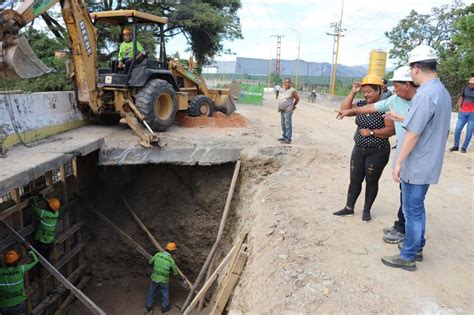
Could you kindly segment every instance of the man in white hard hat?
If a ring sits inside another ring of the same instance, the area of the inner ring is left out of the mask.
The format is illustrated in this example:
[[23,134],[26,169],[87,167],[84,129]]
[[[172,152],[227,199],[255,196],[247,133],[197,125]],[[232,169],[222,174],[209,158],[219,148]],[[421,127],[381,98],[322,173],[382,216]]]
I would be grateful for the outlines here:
[[395,181],[401,183],[403,211],[405,218],[405,238],[399,254],[391,256],[382,256],[382,261],[385,265],[410,271],[416,271],[416,255],[422,251],[425,244],[425,231],[426,217],[424,200],[430,184],[435,184],[439,181],[449,129],[451,114],[451,98],[448,92],[437,76],[437,57],[434,49],[426,45],[420,45],[412,50],[409,54],[409,61],[411,76],[415,84],[420,86],[412,100],[412,104],[405,118],[402,127],[407,131],[399,139],[392,176]]
[[[366,114],[378,112],[386,112],[386,115],[394,119],[397,140],[406,131],[402,126],[403,119],[411,105],[411,100],[415,95],[418,86],[414,84],[410,74],[410,66],[402,66],[394,71],[394,76],[390,80],[393,84],[395,94],[386,99],[367,105],[340,111],[338,113],[337,118],[341,119],[346,116],[354,116],[358,114]],[[383,228],[384,233],[383,240],[388,243],[395,244],[400,243],[405,238],[405,220],[402,209],[402,196],[400,191],[400,206],[398,210],[398,218],[392,227]],[[419,255],[416,259],[420,259]]]

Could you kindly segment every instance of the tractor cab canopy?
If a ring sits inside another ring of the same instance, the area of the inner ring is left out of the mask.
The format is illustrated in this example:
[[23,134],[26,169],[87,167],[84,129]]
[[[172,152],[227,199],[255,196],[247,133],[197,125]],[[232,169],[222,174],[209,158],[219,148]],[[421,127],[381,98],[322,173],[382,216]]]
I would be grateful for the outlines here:
[[99,22],[116,25],[123,25],[135,23],[144,24],[148,24],[152,23],[164,25],[168,23],[168,19],[163,17],[156,16],[151,14],[135,10],[116,10],[112,11],[94,12],[89,14],[94,23]]
[[[138,78],[143,77],[140,73],[148,69],[167,70],[167,64],[164,33],[164,27],[168,22],[167,18],[135,10],[116,10],[114,11],[91,12],[90,16],[99,33],[103,32],[117,35],[117,40],[108,41],[101,47],[111,47],[115,44],[124,42],[123,33],[125,29],[130,30],[132,35],[133,49],[133,57],[130,56],[126,63],[122,60],[113,58],[110,61],[110,68],[105,68],[99,67],[99,85],[103,84],[116,86],[135,85],[142,85],[144,80]],[[138,47],[144,42],[140,42],[138,37],[143,36],[148,37],[152,29],[152,37],[157,36],[157,42],[159,49],[157,58],[152,58],[147,54],[151,51],[147,51],[145,55],[138,59]],[[109,79],[105,80],[104,73]],[[97,25],[105,25],[105,27],[101,27]],[[125,69],[122,65],[125,63]]]

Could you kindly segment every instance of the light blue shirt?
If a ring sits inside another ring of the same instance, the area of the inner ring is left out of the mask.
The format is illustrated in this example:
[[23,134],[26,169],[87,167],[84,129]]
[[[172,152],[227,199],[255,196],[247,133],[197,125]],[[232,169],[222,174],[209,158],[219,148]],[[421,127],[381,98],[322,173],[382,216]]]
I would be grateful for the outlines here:
[[[424,83],[419,87],[410,107],[402,127],[414,133],[418,136],[418,140],[415,146],[403,163],[400,176],[403,181],[408,183],[421,185],[426,184],[436,184],[439,180],[445,152],[445,148],[448,136],[451,116],[451,98],[447,90],[438,78],[437,78]],[[397,145],[397,151],[396,156],[398,156],[399,150],[402,146],[406,133],[398,138],[400,145]]]
[[[379,112],[386,112],[392,110],[396,113],[401,115],[406,116],[408,110],[411,105],[411,101],[404,100],[404,99],[395,95],[393,95],[388,98],[384,100],[379,101],[374,104],[375,109]],[[399,139],[401,135],[406,131],[402,126],[403,122],[394,121],[395,128],[396,134],[397,139]]]

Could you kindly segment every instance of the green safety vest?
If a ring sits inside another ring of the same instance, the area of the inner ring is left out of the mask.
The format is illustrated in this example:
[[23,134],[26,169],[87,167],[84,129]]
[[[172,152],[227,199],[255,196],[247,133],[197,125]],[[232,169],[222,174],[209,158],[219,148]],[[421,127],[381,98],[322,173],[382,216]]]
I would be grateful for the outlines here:
[[13,267],[9,266],[0,266],[0,307],[12,307],[17,305],[21,303],[27,299],[27,298],[24,286],[24,274],[31,269],[37,264],[38,260],[37,255],[31,250],[27,252],[32,257],[33,261],[27,264],[23,264],[18,266]]
[[[133,58],[133,41],[129,41],[131,42],[122,42],[120,45],[118,57],[118,60],[121,61],[125,58]],[[137,43],[137,54],[143,51],[144,50],[142,46],[138,41]]]
[[149,264],[153,264],[153,272],[151,276],[152,281],[162,283],[168,283],[169,281],[170,274],[177,276],[178,274],[176,264],[174,260],[168,252],[158,252],[149,260]]
[[49,244],[54,242],[55,238],[55,233],[56,227],[59,217],[59,211],[51,211],[42,209],[37,206],[36,200],[35,200],[32,207],[33,207],[34,211],[38,217],[40,221],[39,221],[35,235],[35,239],[40,242],[44,244]]

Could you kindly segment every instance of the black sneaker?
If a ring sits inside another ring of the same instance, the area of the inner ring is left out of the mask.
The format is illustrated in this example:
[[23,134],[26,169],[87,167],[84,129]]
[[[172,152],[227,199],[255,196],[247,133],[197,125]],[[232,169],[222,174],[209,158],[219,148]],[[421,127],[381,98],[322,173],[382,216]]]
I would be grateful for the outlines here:
[[146,308],[147,312],[151,312],[153,310],[153,306],[150,306],[146,305]]
[[166,307],[161,309],[161,312],[164,313],[168,312],[170,309],[171,311],[172,305],[170,304]]
[[452,147],[448,150],[451,152],[458,151],[459,149],[459,147],[455,146]]
[[276,139],[279,141],[284,141],[287,139],[283,137]]
[[371,217],[370,210],[363,210],[362,219],[362,221],[368,222],[371,221]]
[[286,139],[282,141],[282,143],[287,144],[291,144],[291,140],[290,139]]
[[461,153],[466,153],[466,148],[461,148]]
[[354,215],[354,210],[346,209],[348,208],[344,208],[340,210],[332,213],[334,214],[332,215],[339,216],[350,216]]

